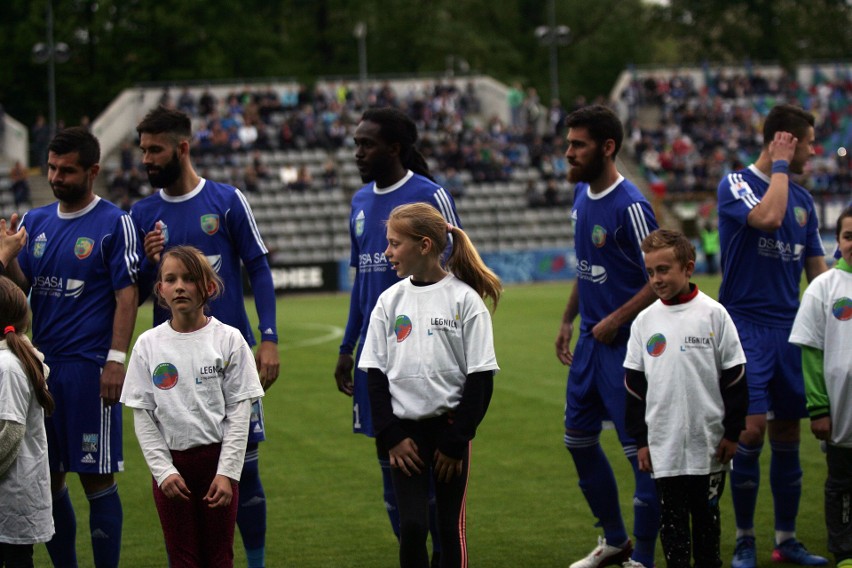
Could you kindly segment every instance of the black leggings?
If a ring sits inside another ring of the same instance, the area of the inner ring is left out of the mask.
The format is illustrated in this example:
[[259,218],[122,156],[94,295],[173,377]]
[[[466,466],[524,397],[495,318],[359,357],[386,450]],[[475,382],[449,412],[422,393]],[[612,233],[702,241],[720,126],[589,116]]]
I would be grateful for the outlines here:
[[839,447],[829,444],[826,446],[828,473],[825,485],[825,514],[828,536],[828,549],[835,557],[837,563],[843,560],[852,558],[852,509],[852,448]]
[[[445,416],[419,421],[401,421],[404,427],[417,446],[419,455],[425,466],[420,474],[413,474],[410,478],[396,468],[390,470],[400,513],[400,567],[405,568],[429,568],[429,562],[426,540],[429,529],[429,488],[433,462],[439,436],[447,423]],[[466,543],[465,501],[469,470],[469,444],[464,453],[461,473],[449,482],[434,481],[436,505],[441,545],[441,568],[462,568],[468,565]]]
[[690,556],[691,548],[695,563],[695,568],[718,568],[722,566],[720,554],[720,521],[719,500],[723,492],[725,483],[725,471],[705,475],[687,475],[655,479],[661,508],[660,538],[668,568],[691,568]]
[[13,568],[33,568],[33,558],[34,546],[31,544],[20,545],[5,543],[0,543],[0,567]]

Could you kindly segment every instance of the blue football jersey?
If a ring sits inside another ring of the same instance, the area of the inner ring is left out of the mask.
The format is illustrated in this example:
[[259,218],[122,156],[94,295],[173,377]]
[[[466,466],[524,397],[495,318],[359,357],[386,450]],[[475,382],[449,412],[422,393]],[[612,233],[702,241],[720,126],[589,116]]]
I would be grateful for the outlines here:
[[141,252],[136,230],[130,217],[112,203],[98,197],[82,211],[69,214],[58,212],[58,202],[28,211],[20,224],[27,229],[27,244],[18,256],[21,269],[31,285],[31,304],[33,315],[33,342],[51,359],[85,359],[103,365],[111,343],[116,304],[115,292],[136,283]]
[[[250,346],[256,343],[245,308],[243,283],[240,262],[247,263],[268,253],[248,202],[243,194],[233,186],[202,179],[198,186],[188,194],[175,197],[168,195],[162,190],[137,202],[131,209],[131,215],[144,240],[144,234],[154,230],[158,221],[165,223],[166,249],[178,245],[193,245],[204,253],[223,281],[225,293],[210,303],[210,314],[224,323],[240,330]],[[169,311],[155,304],[154,326],[169,320]],[[153,281],[157,267],[151,265],[146,259],[141,263],[147,281]],[[277,331],[273,328],[263,330],[264,335],[277,335]],[[274,316],[266,318],[266,327],[274,326]]]
[[719,293],[719,299],[733,317],[772,327],[791,327],[799,305],[799,287],[805,259],[814,256],[824,256],[825,252],[819,234],[818,222],[812,197],[805,188],[790,180],[787,210],[780,229],[770,233],[749,226],[747,222],[748,214],[760,201],[768,189],[770,179],[752,165],[747,168],[727,175],[718,186],[719,231],[721,248],[722,282]]
[[400,280],[387,261],[384,254],[387,247],[386,222],[392,210],[399,205],[420,202],[432,204],[450,224],[460,226],[453,199],[442,187],[423,176],[411,172],[399,182],[389,188],[377,189],[372,182],[363,187],[353,196],[350,219],[351,258],[350,265],[356,268],[356,282],[350,308],[350,315],[342,345],[354,347],[357,339],[365,337],[370,315],[380,294],[385,290]]
[[[642,240],[658,226],[649,202],[632,182],[621,177],[613,187],[597,195],[590,193],[588,184],[579,182],[576,186],[572,214],[577,265],[577,283],[580,301],[580,312],[583,331],[589,331],[595,325],[635,296],[647,282],[647,277],[641,245]],[[621,328],[629,334],[629,323]]]

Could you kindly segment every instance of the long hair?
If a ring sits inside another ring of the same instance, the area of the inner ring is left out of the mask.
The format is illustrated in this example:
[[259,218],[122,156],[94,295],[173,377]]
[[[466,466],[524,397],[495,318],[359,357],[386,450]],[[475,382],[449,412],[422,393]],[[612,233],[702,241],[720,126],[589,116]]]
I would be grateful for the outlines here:
[[[21,289],[8,278],[0,276],[0,329],[4,330],[4,338],[11,352],[20,362],[28,379],[30,380],[36,399],[47,415],[51,415],[55,407],[54,401],[47,387],[43,365],[37,356],[28,340],[20,334],[26,331],[28,324],[28,307],[26,298]],[[5,330],[10,327],[15,328],[6,334]]]
[[397,231],[416,239],[429,238],[433,244],[433,249],[439,257],[447,247],[450,234],[453,238],[452,251],[445,266],[458,278],[473,288],[481,298],[490,300],[495,311],[502,292],[502,285],[499,277],[485,265],[478,252],[466,233],[461,228],[449,225],[438,210],[429,204],[423,202],[401,205],[391,211],[387,225]]
[[[195,247],[188,245],[180,245],[169,249],[162,254],[157,276],[157,283],[162,282],[162,268],[166,259],[172,257],[181,262],[189,275],[196,284],[201,300],[201,304],[206,312],[209,306],[209,302],[220,296],[224,289],[224,284],[203,253]],[[171,308],[161,294],[157,285],[155,292],[159,305],[164,308],[169,309]],[[213,292],[209,294],[208,289],[210,282],[214,284]]]
[[400,147],[400,162],[406,168],[435,182],[430,172],[425,159],[415,145],[418,139],[417,127],[413,120],[400,110],[393,107],[382,107],[380,108],[370,108],[363,113],[361,120],[375,123],[380,126],[380,136],[388,144],[398,143]]

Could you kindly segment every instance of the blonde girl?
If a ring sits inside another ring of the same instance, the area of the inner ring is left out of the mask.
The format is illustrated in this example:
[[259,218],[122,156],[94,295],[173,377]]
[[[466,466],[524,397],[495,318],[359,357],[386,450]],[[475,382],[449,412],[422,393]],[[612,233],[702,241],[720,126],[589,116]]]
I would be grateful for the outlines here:
[[[383,292],[373,310],[359,367],[367,373],[374,428],[379,442],[389,451],[392,478],[400,515],[400,565],[406,567],[429,567],[426,537],[429,526],[428,492],[431,475],[434,479],[442,553],[440,567],[467,567],[465,500],[469,471],[470,444],[487,409],[493,389],[493,374],[499,369],[494,352],[491,315],[482,299],[487,298],[496,309],[502,290],[499,278],[487,268],[464,231],[451,225],[428,203],[416,203],[395,207],[387,222],[388,245],[384,255],[402,281]],[[452,251],[444,266],[441,255],[447,248],[452,236]]]

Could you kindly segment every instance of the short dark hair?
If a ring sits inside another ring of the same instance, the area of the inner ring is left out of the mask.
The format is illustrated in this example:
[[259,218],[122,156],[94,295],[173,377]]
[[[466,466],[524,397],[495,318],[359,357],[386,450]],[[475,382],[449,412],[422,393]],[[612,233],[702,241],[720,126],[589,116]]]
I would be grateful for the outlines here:
[[98,139],[85,128],[77,126],[63,129],[57,133],[48,145],[48,151],[60,155],[64,155],[75,152],[78,152],[78,162],[85,170],[98,163],[100,158],[100,147]]
[[163,106],[158,106],[147,113],[145,117],[139,123],[136,128],[138,134],[161,134],[165,133],[173,136],[178,140],[191,138],[191,120],[189,116],[183,112],[175,109],[171,109]]
[[838,243],[840,240],[841,227],[843,219],[848,218],[852,218],[852,205],[849,205],[842,211],[837,219],[836,226],[836,236]]
[[641,244],[641,249],[643,253],[648,253],[655,250],[659,250],[667,248],[672,248],[676,259],[682,266],[686,266],[688,262],[696,260],[696,253],[694,245],[691,242],[684,234],[678,231],[663,229],[657,229],[648,234],[643,240]]
[[806,135],[808,128],[815,126],[815,117],[810,113],[797,106],[789,104],[779,104],[771,109],[765,120],[763,128],[763,142],[764,146],[768,146],[774,138],[777,132],[789,132],[800,139]]
[[603,105],[590,105],[575,110],[567,117],[565,123],[567,128],[575,128],[579,127],[586,128],[590,136],[600,148],[607,140],[612,139],[615,143],[615,149],[613,153],[613,159],[617,154],[623,142],[624,132],[622,124],[617,115],[609,108]]

